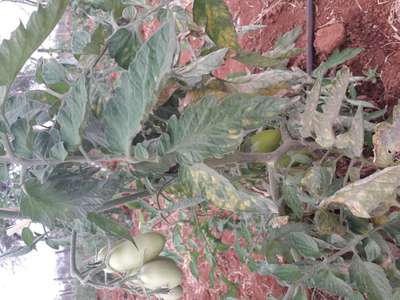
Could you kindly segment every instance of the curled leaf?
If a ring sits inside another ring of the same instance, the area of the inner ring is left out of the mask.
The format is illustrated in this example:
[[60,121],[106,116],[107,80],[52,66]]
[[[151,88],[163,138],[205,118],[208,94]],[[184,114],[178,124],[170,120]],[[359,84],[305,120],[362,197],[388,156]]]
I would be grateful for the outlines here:
[[224,60],[224,58],[228,51],[228,49],[224,48],[211,53],[205,56],[200,58],[192,63],[186,66],[176,69],[175,71],[177,78],[187,83],[188,85],[193,86],[200,82],[202,80],[202,76],[208,74],[214,70],[222,64]]
[[311,136],[314,132],[316,142],[323,147],[329,148],[334,146],[336,139],[335,133],[333,127],[339,116],[340,108],[347,91],[351,76],[349,68],[345,67],[340,71],[338,72],[335,81],[329,91],[329,95],[324,104],[321,106],[322,112],[317,109],[321,92],[321,80],[318,79],[308,98],[305,110],[302,116],[303,130],[303,137]]

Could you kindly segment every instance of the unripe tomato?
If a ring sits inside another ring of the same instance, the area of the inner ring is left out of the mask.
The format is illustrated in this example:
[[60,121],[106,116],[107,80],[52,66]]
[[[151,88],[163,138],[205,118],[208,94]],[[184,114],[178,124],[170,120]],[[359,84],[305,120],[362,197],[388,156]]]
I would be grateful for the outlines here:
[[278,148],[281,142],[281,134],[279,129],[268,129],[257,133],[250,138],[251,144],[251,151],[254,152],[258,152],[267,153],[272,152]]
[[[133,238],[138,248],[129,240],[124,240],[120,241],[111,249],[107,267],[105,271],[127,272],[141,267],[143,263],[147,262],[158,256],[161,252],[165,244],[165,240],[164,236],[156,232],[150,232],[136,236]],[[99,256],[101,252],[104,260],[105,254],[104,247],[99,253]]]
[[153,290],[163,288],[167,288],[171,289],[179,286],[182,282],[182,273],[180,269],[177,265],[174,260],[164,257],[159,257],[143,265],[141,269],[138,274],[138,278],[142,284],[145,288]]

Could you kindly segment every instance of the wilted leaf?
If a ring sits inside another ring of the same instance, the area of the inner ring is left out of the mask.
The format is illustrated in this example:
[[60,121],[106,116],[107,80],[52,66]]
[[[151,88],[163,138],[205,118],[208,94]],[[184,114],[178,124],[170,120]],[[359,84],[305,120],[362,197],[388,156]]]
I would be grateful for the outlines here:
[[281,70],[268,70],[260,73],[243,76],[227,81],[225,84],[229,91],[253,94],[258,94],[270,96],[280,94],[289,90],[292,86],[301,85],[309,81],[308,75],[300,69],[293,70],[295,71]]
[[356,254],[353,258],[352,263],[350,267],[350,276],[351,280],[355,283],[357,287],[361,292],[366,294],[368,300],[383,300],[392,299],[392,288],[389,282],[383,269],[378,265],[373,263],[367,262],[363,262]]
[[330,69],[340,65],[347,61],[352,59],[364,50],[361,48],[346,48],[345,50],[339,51],[334,52],[328,59],[328,60],[321,64],[318,68],[313,71],[313,77],[315,77],[322,78],[326,72]]
[[321,202],[320,207],[326,207],[330,205],[345,205],[355,216],[363,218],[370,218],[374,216],[378,216],[383,214],[392,206],[399,206],[396,200],[396,191],[400,185],[400,166],[395,167],[390,167],[375,173],[363,179],[348,185],[335,193],[335,194]]
[[321,270],[309,280],[306,282],[307,286],[320,289],[325,290],[334,295],[345,297],[345,296],[349,296],[353,294],[353,290],[351,286],[347,283],[335,275],[332,271],[328,270]]
[[62,139],[65,143],[68,149],[75,150],[81,143],[81,134],[82,128],[84,124],[88,100],[86,87],[84,78],[81,78],[76,85],[72,87],[70,93],[64,97],[63,104],[57,116],[57,122],[60,127],[60,131]]
[[179,80],[183,81],[190,86],[194,86],[202,80],[202,76],[210,73],[222,64],[225,56],[228,50],[229,49],[220,49],[205,56],[200,58],[188,65],[183,67],[177,68],[175,71],[176,76]]
[[106,232],[117,237],[124,239],[129,240],[136,246],[135,242],[133,238],[130,233],[129,229],[127,227],[120,224],[113,220],[102,215],[91,212],[87,214],[87,219]]
[[141,42],[140,38],[138,34],[135,30],[131,31],[125,28],[122,28],[115,32],[112,36],[109,41],[109,52],[111,57],[114,58],[118,65],[127,70],[130,64],[134,60],[137,53],[141,46]]
[[339,149],[343,149],[345,154],[350,157],[360,157],[362,153],[364,144],[364,138],[363,115],[363,110],[361,106],[360,106],[357,111],[352,122],[352,124],[348,132],[338,135],[335,142],[335,147]]
[[269,68],[281,66],[286,66],[290,59],[300,54],[304,50],[297,48],[291,49],[282,53],[278,53],[274,54],[267,52],[267,54],[262,55],[254,52],[252,53],[242,53],[234,58],[236,60],[250,66],[262,68]]
[[214,205],[220,208],[235,211],[246,211],[259,212],[264,214],[269,213],[277,213],[277,206],[271,199],[260,197],[259,195],[250,193],[236,189],[228,179],[221,175],[213,169],[204,164],[195,164],[189,167],[181,167],[179,175],[180,179],[179,186],[183,192],[184,195],[196,198],[204,198],[211,202]]
[[351,76],[350,70],[345,66],[341,71],[338,72],[336,78],[329,91],[329,95],[321,107],[322,112],[317,111],[321,89],[321,79],[317,79],[316,83],[307,99],[305,110],[302,115],[303,133],[303,137],[313,136],[312,133],[316,134],[315,135],[316,142],[323,147],[328,148],[334,146],[336,138],[333,127],[338,118],[342,102],[346,95],[347,89]]
[[131,63],[128,71],[123,73],[121,77],[121,86],[115,91],[115,96],[107,102],[104,113],[105,131],[110,150],[117,153],[124,153],[130,156],[130,148],[133,137],[137,134],[141,127],[141,121],[146,117],[157,100],[157,94],[165,76],[170,72],[177,44],[175,33],[175,22],[169,21],[142,46]]
[[272,97],[253,96],[235,94],[219,101],[207,96],[197,103],[187,108],[178,120],[174,115],[168,122],[168,126],[167,133],[162,135],[159,145],[159,155],[162,156],[176,154],[178,161],[187,163],[196,162],[202,162],[205,158],[215,157],[219,158],[236,150],[243,138],[242,128],[256,128],[267,119],[277,115],[291,104],[291,99],[283,98],[279,99]]
[[304,256],[319,257],[321,254],[318,245],[312,237],[302,232],[292,232],[294,233],[289,233],[286,239],[290,247],[296,250],[300,255]]
[[290,58],[294,57],[302,52],[303,50],[295,47],[295,43],[299,36],[301,35],[302,31],[301,27],[296,27],[296,28],[286,33],[280,38],[277,41],[272,49],[265,54],[261,55],[257,53],[243,53],[238,55],[235,59],[241,62],[252,66],[265,68],[269,67],[286,66]]
[[400,154],[400,105],[396,105],[393,111],[393,119],[392,124],[386,121],[378,124],[376,127],[375,133],[373,137],[374,150],[375,156],[375,163],[379,167],[385,167],[393,165],[398,161],[399,157],[395,156]]
[[32,127],[26,119],[18,119],[11,127],[11,132],[13,135],[14,139],[12,143],[14,147],[16,154],[23,157],[28,158],[32,158],[32,147],[34,136]]
[[34,236],[31,230],[27,227],[26,227],[22,229],[21,237],[22,239],[27,246],[31,246],[33,244],[34,240]]
[[3,40],[0,47],[0,63],[1,67],[0,76],[0,86],[5,85],[10,85],[22,67],[36,49],[41,45],[57,24],[64,13],[69,1],[65,0],[52,0],[44,7],[40,5],[37,11],[32,14],[28,22],[26,28],[21,22],[17,29],[11,34],[11,38],[8,40]]

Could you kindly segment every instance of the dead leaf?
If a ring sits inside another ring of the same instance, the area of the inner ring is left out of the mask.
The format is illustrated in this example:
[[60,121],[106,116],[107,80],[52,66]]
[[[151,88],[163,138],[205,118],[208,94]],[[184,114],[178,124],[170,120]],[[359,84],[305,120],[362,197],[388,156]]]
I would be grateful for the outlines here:
[[351,212],[355,216],[363,218],[370,218],[384,214],[390,207],[395,206],[399,207],[399,204],[396,200],[397,194],[397,190],[400,186],[400,166],[394,166],[375,173],[363,179],[350,184],[338,191],[332,196],[321,202],[320,207],[325,208],[331,205],[345,205]]
[[336,137],[335,146],[336,148],[344,150],[345,154],[350,157],[360,157],[363,151],[364,139],[363,115],[362,106],[359,106],[355,116],[352,122],[352,124],[348,132],[341,134]]
[[343,67],[337,74],[335,81],[329,91],[329,95],[324,104],[321,106],[322,112],[317,111],[321,92],[321,79],[317,80],[307,100],[305,110],[302,116],[303,130],[303,137],[307,137],[315,135],[316,142],[323,147],[330,148],[334,146],[336,140],[336,136],[333,128],[338,119],[341,106],[346,94],[347,88],[350,81],[351,75],[349,68]]
[[375,164],[379,167],[385,167],[393,165],[398,161],[398,157],[396,157],[400,151],[400,105],[397,105],[393,111],[393,122],[391,123],[387,122],[387,121],[380,123],[376,126],[376,130],[373,139],[375,158]]

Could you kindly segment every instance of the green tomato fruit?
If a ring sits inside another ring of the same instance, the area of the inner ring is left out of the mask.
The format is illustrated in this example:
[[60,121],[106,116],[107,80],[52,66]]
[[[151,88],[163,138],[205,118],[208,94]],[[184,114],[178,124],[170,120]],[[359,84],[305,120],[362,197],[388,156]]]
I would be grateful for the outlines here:
[[161,293],[153,294],[156,296],[160,299],[165,300],[178,300],[182,298],[183,296],[183,290],[181,286],[176,286],[178,287],[173,288],[168,291],[168,293]]
[[[115,246],[111,249],[106,270],[106,272],[111,270],[115,272],[126,272],[140,268],[145,263],[151,260],[159,255],[164,247],[165,243],[165,237],[157,232],[148,232],[150,233],[139,234],[133,238],[136,244],[137,248],[135,246],[130,240],[124,240],[117,242]],[[103,260],[105,257],[105,247],[99,251],[103,256]]]
[[167,288],[171,289],[179,286],[182,282],[182,273],[180,269],[177,265],[174,260],[167,258],[163,257],[159,257],[143,265],[137,276],[140,281],[145,288],[153,290],[163,288]]
[[278,148],[281,142],[281,134],[279,129],[268,129],[257,133],[250,138],[251,144],[251,151],[254,152],[258,152],[267,153],[272,152]]

